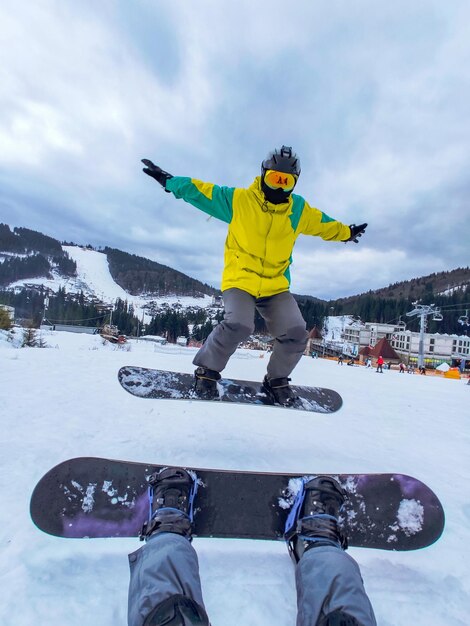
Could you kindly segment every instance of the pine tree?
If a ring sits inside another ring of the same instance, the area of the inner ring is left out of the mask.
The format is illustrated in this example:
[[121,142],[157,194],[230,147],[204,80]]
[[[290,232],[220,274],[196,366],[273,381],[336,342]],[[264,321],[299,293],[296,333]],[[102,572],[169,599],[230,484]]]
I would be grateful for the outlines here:
[[23,340],[22,347],[37,347],[39,344],[39,340],[37,336],[37,331],[34,327],[30,326],[25,329]]
[[0,309],[0,329],[3,330],[10,330],[11,326],[11,321],[10,317],[8,313],[5,309],[1,308]]

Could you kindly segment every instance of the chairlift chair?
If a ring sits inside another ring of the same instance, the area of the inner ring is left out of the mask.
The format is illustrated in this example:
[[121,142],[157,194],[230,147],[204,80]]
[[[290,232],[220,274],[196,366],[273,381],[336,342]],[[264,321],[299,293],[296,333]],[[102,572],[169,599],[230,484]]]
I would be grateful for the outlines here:
[[469,326],[470,324],[468,316],[468,311],[467,309],[465,315],[463,315],[459,316],[458,320],[457,320],[459,324],[460,324],[463,326]]

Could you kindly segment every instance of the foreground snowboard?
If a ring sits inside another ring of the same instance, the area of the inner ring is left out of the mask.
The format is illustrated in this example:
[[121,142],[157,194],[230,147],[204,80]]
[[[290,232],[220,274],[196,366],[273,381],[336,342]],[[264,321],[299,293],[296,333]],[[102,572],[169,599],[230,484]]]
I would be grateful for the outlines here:
[[[194,392],[194,378],[192,374],[173,372],[136,367],[125,366],[119,370],[118,377],[120,383],[124,389],[133,395],[143,398],[201,400]],[[222,378],[218,383],[219,397],[216,401],[222,401],[238,403],[277,406],[264,392],[261,387],[261,382],[247,381]],[[301,401],[294,407],[281,407],[323,413],[329,413],[337,411],[342,405],[341,395],[331,389],[302,386],[291,386]]]
[[[143,523],[148,515],[147,476],[163,466],[87,457],[65,461],[49,471],[40,481],[34,490],[31,500],[31,516],[36,525],[46,533],[63,537],[123,537],[138,536]],[[349,539],[349,545],[390,550],[411,550],[428,546],[437,540],[443,531],[444,517],[442,506],[433,492],[421,482],[411,477],[398,474],[364,474],[360,475],[333,475],[342,483],[348,494],[342,521]],[[258,473],[191,468],[195,471],[199,480],[199,487],[195,503],[195,536],[282,540],[286,518],[300,484],[299,474]]]

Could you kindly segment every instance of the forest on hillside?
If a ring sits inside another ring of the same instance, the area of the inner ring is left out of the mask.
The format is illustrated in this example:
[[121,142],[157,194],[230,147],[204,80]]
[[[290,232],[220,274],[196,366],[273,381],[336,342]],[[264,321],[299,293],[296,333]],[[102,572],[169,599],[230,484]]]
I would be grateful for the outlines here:
[[460,267],[453,270],[434,273],[428,275],[394,283],[382,288],[347,298],[340,299],[345,302],[369,294],[381,297],[399,299],[409,299],[414,300],[430,296],[434,294],[442,295],[452,291],[467,288],[470,284],[470,267]]
[[180,272],[169,267],[142,257],[115,249],[107,247],[102,250],[107,256],[110,272],[115,282],[132,295],[152,294],[158,297],[170,294],[201,297],[205,294],[210,295],[216,294],[217,290]]
[[61,244],[56,240],[41,233],[25,228],[14,228],[12,232],[7,224],[0,224],[0,251],[4,257],[0,267],[0,287],[4,287],[17,281],[30,278],[49,277],[53,269],[65,276],[76,276],[76,264],[62,248]]
[[53,238],[36,231],[25,228],[15,227],[12,231],[7,224],[0,223],[0,251],[21,254],[27,254],[33,252],[40,253],[51,256],[59,256],[63,254],[62,248],[60,242]]
[[396,323],[400,321],[405,322],[409,330],[419,330],[419,322],[418,318],[409,318],[406,314],[414,309],[414,303],[427,304],[433,304],[440,309],[443,317],[442,321],[429,321],[428,332],[435,332],[453,334],[463,334],[467,331],[458,321],[460,317],[470,310],[470,268],[459,268],[453,271],[437,273],[395,284],[383,289],[369,292],[351,297],[328,302],[329,314],[336,315],[351,315],[368,322]]

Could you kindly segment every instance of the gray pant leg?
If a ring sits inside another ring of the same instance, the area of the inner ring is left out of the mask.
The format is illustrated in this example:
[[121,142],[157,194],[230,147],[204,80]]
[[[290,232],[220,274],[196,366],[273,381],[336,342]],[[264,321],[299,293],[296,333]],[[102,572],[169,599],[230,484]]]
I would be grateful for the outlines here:
[[204,608],[197,555],[191,543],[183,536],[173,533],[161,533],[153,536],[139,549],[129,555],[130,577],[128,604],[128,626],[141,626],[147,616],[159,603],[176,594],[180,594],[192,599],[200,606]]
[[275,378],[288,377],[302,357],[306,346],[308,335],[306,329],[306,325],[295,299],[290,292],[283,292],[272,297],[256,299],[256,307],[265,321],[268,331],[274,338],[273,351],[267,367],[268,378]]
[[363,626],[377,626],[373,610],[363,585],[359,567],[353,558],[341,549],[331,546],[324,546],[311,549],[304,553],[296,567],[296,579],[298,614],[296,626],[315,626],[330,613],[336,610],[342,610],[354,617]]
[[254,329],[255,298],[246,292],[235,288],[223,292],[225,313],[223,321],[215,327],[193,359],[193,364],[211,369],[220,372],[224,369],[231,355],[235,352],[239,343],[253,333]]

